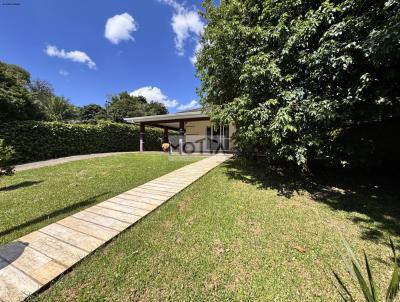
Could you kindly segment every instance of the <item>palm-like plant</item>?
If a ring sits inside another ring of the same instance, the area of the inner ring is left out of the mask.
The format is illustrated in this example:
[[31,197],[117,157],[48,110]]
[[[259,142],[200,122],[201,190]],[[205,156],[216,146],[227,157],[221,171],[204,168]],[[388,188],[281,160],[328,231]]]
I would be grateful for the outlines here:
[[[374,281],[368,258],[364,251],[364,258],[367,274],[366,278],[361,270],[361,266],[348,243],[343,239],[347,254],[347,258],[345,258],[347,269],[351,276],[355,281],[356,284],[362,292],[366,302],[376,302],[381,301],[379,297],[377,288]],[[400,272],[394,243],[390,237],[389,239],[394,258],[393,263],[393,271],[389,285],[386,291],[386,302],[393,302],[398,294],[400,278],[399,279]],[[353,302],[355,301],[350,291],[336,272],[333,272],[335,278],[337,282],[337,289],[343,301],[349,302]]]
[[77,117],[78,113],[76,108],[69,101],[69,100],[63,97],[61,97],[55,96],[42,103],[43,106],[46,113],[50,120],[56,121],[60,121],[69,120]]

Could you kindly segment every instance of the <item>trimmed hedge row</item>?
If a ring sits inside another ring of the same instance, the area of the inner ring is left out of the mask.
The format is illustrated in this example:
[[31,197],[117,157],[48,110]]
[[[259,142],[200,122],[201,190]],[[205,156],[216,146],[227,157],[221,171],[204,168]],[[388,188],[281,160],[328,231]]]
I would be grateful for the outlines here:
[[[95,125],[87,124],[69,124],[58,122],[24,121],[0,123],[0,139],[4,139],[5,143],[11,146],[15,149],[15,155],[12,161],[15,164],[42,160],[66,156],[83,154],[96,153],[126,151],[135,151],[139,150],[139,128],[134,125],[107,122],[103,122]],[[146,150],[161,150],[161,143],[162,131],[147,128],[146,133],[145,144]]]

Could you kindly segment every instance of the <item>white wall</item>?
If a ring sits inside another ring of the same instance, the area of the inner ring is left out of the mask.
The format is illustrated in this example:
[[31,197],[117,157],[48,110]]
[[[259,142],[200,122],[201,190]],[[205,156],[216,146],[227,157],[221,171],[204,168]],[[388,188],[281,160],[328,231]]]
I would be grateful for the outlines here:
[[[187,121],[189,122],[185,122],[185,127],[186,131],[185,134],[185,138],[186,142],[190,142],[194,144],[197,150],[201,147],[201,141],[200,143],[196,143],[194,142],[206,137],[207,137],[207,127],[210,127],[211,125],[210,121]],[[234,133],[236,129],[234,125],[233,124],[229,126],[229,137],[230,139],[233,133]],[[208,151],[206,142],[204,140],[203,145],[203,149],[204,151]],[[233,150],[233,143],[231,139],[229,141],[229,148]]]

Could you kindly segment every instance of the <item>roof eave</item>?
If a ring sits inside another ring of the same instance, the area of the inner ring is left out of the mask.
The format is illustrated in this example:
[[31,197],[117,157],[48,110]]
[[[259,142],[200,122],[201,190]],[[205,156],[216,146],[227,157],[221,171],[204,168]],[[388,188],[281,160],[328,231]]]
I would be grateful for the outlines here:
[[157,122],[164,121],[162,122],[181,120],[205,119],[209,119],[209,115],[202,113],[195,113],[194,115],[192,111],[191,113],[187,113],[169,114],[163,115],[147,116],[128,118],[124,118],[125,121],[129,123],[137,123],[146,122],[150,123],[153,122]]

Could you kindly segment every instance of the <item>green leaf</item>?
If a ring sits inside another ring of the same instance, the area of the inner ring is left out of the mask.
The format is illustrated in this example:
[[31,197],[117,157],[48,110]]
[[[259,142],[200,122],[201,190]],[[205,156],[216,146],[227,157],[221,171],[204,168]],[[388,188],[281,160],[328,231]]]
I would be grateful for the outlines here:
[[389,239],[394,259],[394,267],[390,283],[389,284],[386,295],[386,301],[389,302],[393,302],[396,297],[398,293],[400,280],[399,275],[400,274],[399,269],[395,247],[395,246],[391,238],[389,236]]
[[353,264],[353,269],[357,279],[359,285],[361,289],[366,300],[366,301],[371,302],[376,302],[376,301],[373,296],[370,289],[367,284],[359,268],[356,264],[357,263],[352,262]]
[[387,290],[386,299],[387,302],[391,302],[394,301],[395,298],[398,293],[399,287],[399,268],[396,263],[392,274],[391,281],[390,280],[389,286]]
[[374,301],[378,301],[377,291],[376,288],[375,283],[374,283],[372,274],[369,263],[368,258],[364,250],[364,255],[367,272],[370,286],[372,296]]
[[394,259],[395,264],[397,264],[398,265],[396,252],[394,243],[393,242],[390,236],[389,239],[389,240],[391,247]]
[[334,276],[340,286],[341,289],[345,292],[347,296],[344,295],[341,290],[338,290],[339,293],[343,300],[347,302],[351,302],[354,301],[354,300],[350,292],[345,285],[337,273],[333,271]]
[[346,250],[347,254],[350,259],[350,262],[346,261],[345,262],[347,266],[349,272],[355,280],[357,278],[354,270],[353,265],[357,265],[356,266],[360,272],[361,269],[359,268],[361,267],[352,249],[348,243],[344,238],[341,234],[341,238],[344,246]]

